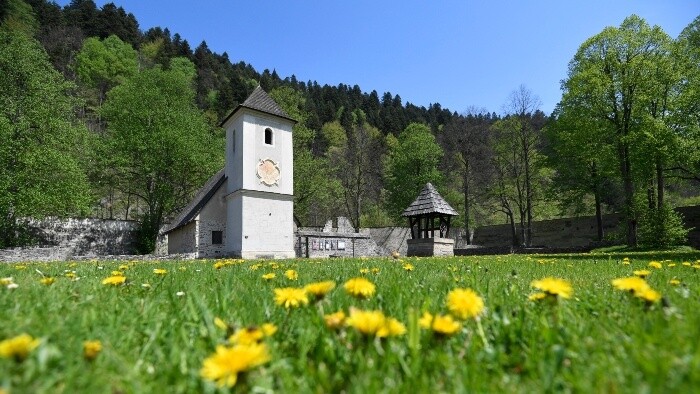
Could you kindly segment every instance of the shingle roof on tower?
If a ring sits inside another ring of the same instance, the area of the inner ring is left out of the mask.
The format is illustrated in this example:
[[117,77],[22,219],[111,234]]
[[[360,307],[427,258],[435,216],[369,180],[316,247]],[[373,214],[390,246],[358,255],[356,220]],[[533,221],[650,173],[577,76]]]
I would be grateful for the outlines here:
[[191,202],[187,205],[171,223],[163,229],[163,234],[166,234],[186,225],[194,220],[203,208],[205,206],[227,179],[224,168],[223,168],[212,176],[198,192]]
[[443,198],[434,187],[431,183],[428,182],[421,191],[416,199],[403,211],[402,216],[406,217],[423,215],[433,213],[438,213],[453,216],[458,216],[458,214]]
[[273,115],[290,120],[296,123],[297,121],[289,116],[262,88],[258,85],[245,101],[237,106],[221,123],[221,126],[238,111],[242,108],[247,108]]

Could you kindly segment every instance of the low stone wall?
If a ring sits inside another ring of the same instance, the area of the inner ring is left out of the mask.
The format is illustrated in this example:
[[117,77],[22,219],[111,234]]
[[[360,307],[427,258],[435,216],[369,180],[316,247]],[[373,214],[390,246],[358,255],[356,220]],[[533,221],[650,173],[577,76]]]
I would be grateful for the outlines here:
[[299,230],[296,235],[296,241],[295,248],[297,257],[321,258],[334,257],[357,257],[382,255],[383,251],[379,248],[367,231],[359,233],[341,232],[310,231],[306,230]]
[[[597,226],[595,216],[585,216],[581,217],[538,221],[533,223],[533,234],[532,245],[550,248],[564,248],[574,250],[583,250],[597,246]],[[511,240],[510,225],[502,225],[485,226],[475,229],[473,244],[485,247],[501,247],[510,246]],[[700,249],[700,206],[692,206],[676,208],[683,218],[686,227],[691,229],[688,236],[688,245]],[[618,214],[603,215],[603,225],[605,234],[620,231],[623,219],[622,215]]]
[[41,220],[30,220],[29,225],[30,229],[37,239],[39,246],[0,250],[0,261],[10,262],[21,261],[49,261],[70,259],[76,256],[85,256],[86,258],[111,255],[134,255],[136,250],[136,232],[138,228],[138,223],[131,221],[105,220],[95,219],[66,219],[48,218]]
[[454,240],[449,238],[423,238],[421,239],[408,239],[407,242],[408,246],[406,256],[454,256]]

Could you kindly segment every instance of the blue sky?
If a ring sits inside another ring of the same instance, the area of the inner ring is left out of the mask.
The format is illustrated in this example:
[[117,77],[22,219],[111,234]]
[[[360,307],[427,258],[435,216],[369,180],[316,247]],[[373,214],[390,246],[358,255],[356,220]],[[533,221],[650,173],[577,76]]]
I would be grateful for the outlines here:
[[[187,39],[193,49],[204,39],[214,52],[227,52],[231,60],[249,62],[259,71],[275,69],[282,78],[293,75],[302,81],[315,80],[321,85],[358,84],[365,93],[376,89],[380,96],[387,91],[400,95],[403,101],[425,107],[434,102],[459,113],[474,105],[500,114],[509,94],[523,83],[542,100],[541,109],[549,114],[561,97],[560,82],[566,76],[567,66],[580,44],[607,26],[619,26],[626,16],[637,13],[651,25],[658,25],[674,39],[700,12],[700,3],[696,0],[636,0],[430,1],[405,0],[401,1],[360,0],[356,1],[282,1],[263,0],[253,1],[116,0],[113,2],[135,15],[143,31],[155,26],[165,27]],[[96,0],[98,8],[109,1]],[[69,0],[60,0],[59,4],[66,5]]]

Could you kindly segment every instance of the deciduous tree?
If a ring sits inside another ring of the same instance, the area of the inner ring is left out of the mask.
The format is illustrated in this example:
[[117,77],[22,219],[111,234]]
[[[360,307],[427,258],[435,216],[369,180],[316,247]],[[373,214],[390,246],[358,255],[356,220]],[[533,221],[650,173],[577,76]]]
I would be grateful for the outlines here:
[[386,186],[388,193],[388,206],[390,212],[398,222],[402,212],[410,205],[427,182],[431,182],[436,188],[441,189],[443,182],[442,175],[438,168],[444,154],[442,149],[426,124],[412,123],[407,126],[393,143],[389,144],[389,156],[387,162],[387,179]]
[[153,249],[157,235],[165,217],[170,215],[183,205],[211,174],[223,166],[223,140],[213,138],[215,134],[195,105],[191,79],[182,70],[165,71],[158,67],[142,71],[109,92],[102,110],[108,125],[106,144],[111,154],[109,165],[116,173],[121,191],[138,197],[146,207],[139,215],[142,231],[141,252],[149,252]]
[[45,52],[36,41],[19,32],[0,29],[0,114],[0,201],[0,247],[14,246],[23,241],[18,238],[21,220],[28,217],[83,215],[87,213],[91,198],[84,168],[88,165],[84,161],[88,132],[74,117],[76,102],[66,93],[73,88],[51,65]]

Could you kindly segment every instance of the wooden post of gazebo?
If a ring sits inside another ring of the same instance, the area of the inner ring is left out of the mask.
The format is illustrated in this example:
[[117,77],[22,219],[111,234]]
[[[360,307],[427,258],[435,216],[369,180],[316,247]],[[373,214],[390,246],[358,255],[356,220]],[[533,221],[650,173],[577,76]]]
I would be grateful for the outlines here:
[[408,241],[407,256],[454,256],[454,240],[449,238],[450,226],[450,217],[459,215],[442,197],[431,183],[427,183],[413,203],[401,214],[408,219],[412,237]]

